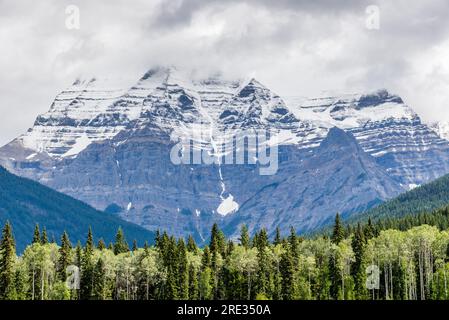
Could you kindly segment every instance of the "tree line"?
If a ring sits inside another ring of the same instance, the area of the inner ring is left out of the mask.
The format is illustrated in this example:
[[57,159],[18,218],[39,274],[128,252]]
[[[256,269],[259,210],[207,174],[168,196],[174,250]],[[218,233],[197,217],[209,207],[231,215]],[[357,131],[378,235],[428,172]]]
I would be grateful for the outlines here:
[[246,226],[242,226],[238,241],[228,241],[216,223],[212,228],[210,239],[207,245],[199,247],[191,236],[186,240],[157,232],[153,246],[146,244],[139,248],[135,240],[130,248],[121,229],[117,231],[115,242],[107,245],[101,240],[94,244],[92,230],[88,230],[85,244],[78,243],[73,247],[66,232],[61,236],[59,244],[48,239],[46,231],[36,226],[32,242],[20,256],[16,255],[12,226],[8,222],[4,225],[0,242],[0,300],[103,300],[110,299],[119,300],[182,299],[199,300],[222,299],[240,300],[259,299],[292,300],[296,299],[319,300],[385,299],[389,300],[448,299],[449,253],[449,233],[434,226],[424,225],[414,226],[406,230],[384,229],[370,221],[350,227],[344,226],[337,213],[332,233],[311,238],[299,237],[292,227],[288,236],[282,237],[278,228],[273,240],[269,239],[266,229],[260,230],[251,237]]

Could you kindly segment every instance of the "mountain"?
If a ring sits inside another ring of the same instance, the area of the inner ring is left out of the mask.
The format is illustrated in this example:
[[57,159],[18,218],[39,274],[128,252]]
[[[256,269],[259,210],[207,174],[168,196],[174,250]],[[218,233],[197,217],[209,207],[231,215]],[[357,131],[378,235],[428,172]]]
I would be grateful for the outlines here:
[[36,182],[13,175],[0,166],[0,224],[4,225],[7,220],[12,224],[18,252],[21,252],[32,239],[34,228],[36,223],[46,228],[50,241],[54,236],[58,242],[63,232],[67,230],[73,245],[78,241],[85,242],[88,228],[92,227],[96,239],[102,238],[108,243],[114,240],[118,228],[121,226],[129,242],[135,239],[142,244],[146,241],[151,242],[154,238],[154,233],[114,216],[98,211],[86,204],[61,193],[55,191]]
[[[0,149],[0,163],[13,173],[30,178],[150,230],[164,229],[177,236],[193,233],[198,240],[205,239],[212,223],[219,222],[230,236],[236,236],[240,224],[247,223],[251,230],[265,226],[272,233],[277,226],[286,231],[292,225],[300,231],[308,231],[327,223],[337,210],[346,216],[362,211],[412,188],[437,178],[449,172],[449,143],[421,121],[418,115],[397,96],[383,89],[372,93],[311,98],[281,97],[255,79],[231,80],[216,76],[200,79],[173,68],[156,68],[150,70],[134,83],[128,83],[97,79],[79,80],[56,97],[49,111],[37,117],[34,126],[24,134]],[[243,150],[236,144],[242,134],[254,134],[262,130],[269,132],[271,136],[264,143],[278,156],[271,159],[277,167],[273,175],[261,175],[263,155],[251,144],[246,145],[245,164],[225,163],[226,156],[234,156]],[[173,153],[182,141],[188,141],[174,155],[185,157],[201,150],[213,164],[203,162],[183,164],[173,162]],[[231,145],[228,150],[221,149],[222,144]]]
[[429,125],[432,130],[437,133],[440,137],[444,139],[449,140],[449,122],[445,121],[440,121],[442,122],[436,122],[432,123]]
[[436,180],[407,192],[402,194],[397,197],[367,211],[362,214],[357,216],[357,220],[366,220],[368,216],[374,219],[391,218],[400,218],[420,213],[428,213],[440,208],[447,207],[449,204],[449,174]]
[[442,138],[428,126],[422,122],[419,116],[398,96],[391,94],[385,90],[381,90],[368,94],[359,94],[298,100],[292,99],[291,104],[296,107],[291,109],[297,117],[309,119],[325,132],[335,126],[351,132],[356,138],[364,151],[375,157],[378,163],[387,170],[389,174],[402,184],[405,189],[411,189],[417,186],[435,179],[449,172],[448,141]]
[[[364,152],[352,134],[337,128],[332,128],[320,145],[308,158],[294,150],[292,146],[283,147],[280,151],[290,159],[281,163],[277,174],[256,183],[254,178],[247,184],[258,186],[256,190],[252,191],[250,197],[241,204],[238,215],[229,216],[230,221],[224,229],[227,233],[232,234],[242,222],[248,225],[251,230],[266,228],[273,233],[273,225],[279,226],[283,233],[287,234],[291,225],[301,232],[310,231],[333,222],[336,212],[342,212],[345,218],[371,207],[401,192],[400,184],[389,176],[377,163],[375,158]],[[241,171],[233,176],[242,175]]]

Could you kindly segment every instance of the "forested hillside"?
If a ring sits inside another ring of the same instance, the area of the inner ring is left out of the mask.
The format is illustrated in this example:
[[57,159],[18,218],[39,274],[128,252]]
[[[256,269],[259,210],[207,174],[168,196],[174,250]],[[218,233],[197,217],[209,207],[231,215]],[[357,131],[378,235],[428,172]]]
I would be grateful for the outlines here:
[[96,235],[109,242],[113,240],[116,230],[121,226],[131,240],[136,239],[141,243],[148,239],[153,239],[155,234],[136,225],[127,222],[117,217],[97,210],[82,202],[48,188],[36,182],[13,175],[0,166],[0,223],[4,224],[8,220],[14,225],[17,248],[20,253],[30,241],[36,222],[46,229],[49,239],[57,238],[65,231],[69,232],[73,241],[85,241],[85,234],[89,226],[96,230]]
[[369,216],[373,219],[384,218],[402,217],[407,215],[427,212],[431,212],[435,209],[441,208],[449,204],[449,174],[428,184],[419,187],[400,195],[399,196],[361,214],[361,215],[356,216],[351,220],[358,221],[366,220]]

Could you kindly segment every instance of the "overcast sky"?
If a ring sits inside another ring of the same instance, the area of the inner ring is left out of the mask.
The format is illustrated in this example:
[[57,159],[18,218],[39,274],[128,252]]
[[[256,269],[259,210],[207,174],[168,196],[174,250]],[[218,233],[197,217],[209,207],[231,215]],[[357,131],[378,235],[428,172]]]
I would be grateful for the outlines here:
[[[349,93],[386,88],[399,95],[427,121],[449,118],[449,3],[445,0],[422,1],[398,0],[393,1],[279,0],[243,1],[185,0],[55,1],[0,0],[0,146],[29,129],[38,114],[47,111],[55,95],[78,77],[83,75],[112,76],[121,75],[141,75],[149,68],[156,65],[173,65],[197,69],[204,73],[220,70],[231,77],[253,76],[280,95],[314,96],[326,91]],[[67,5],[76,5],[80,11],[80,29],[67,29]],[[366,10],[371,4],[379,8],[379,29],[375,28],[375,11]]]

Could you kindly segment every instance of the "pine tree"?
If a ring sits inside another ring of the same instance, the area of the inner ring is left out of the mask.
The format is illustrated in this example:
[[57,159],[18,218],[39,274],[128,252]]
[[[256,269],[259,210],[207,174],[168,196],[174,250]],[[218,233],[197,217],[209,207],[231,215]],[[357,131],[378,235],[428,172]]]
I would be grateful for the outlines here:
[[197,246],[193,237],[191,236],[193,235],[189,235],[187,243],[187,249],[189,252],[196,253],[197,251]]
[[203,250],[202,261],[201,266],[202,264],[202,270],[204,270],[206,268],[210,268],[211,266],[211,256],[210,251],[208,246],[205,246]]
[[234,248],[234,242],[231,240],[229,240],[227,245],[226,252],[226,256],[229,257],[229,255],[233,252]]
[[329,259],[328,265],[329,271],[330,285],[329,292],[331,298],[337,301],[340,297],[341,288],[342,280],[342,276],[340,271],[338,267],[339,262],[338,257],[335,253],[335,251],[332,251],[330,256]]
[[66,234],[65,230],[61,238],[61,246],[59,250],[58,271],[59,277],[61,281],[66,281],[66,271],[71,262],[71,251],[72,247],[67,232]]
[[129,251],[129,247],[125,239],[122,228],[120,226],[119,228],[116,235],[114,246],[114,254],[117,255],[121,253],[124,253]]
[[266,296],[268,294],[269,284],[269,279],[270,275],[269,274],[268,263],[269,265],[266,249],[269,245],[268,237],[266,229],[262,229],[259,234],[257,243],[258,257],[258,266],[256,284],[256,289],[258,294],[262,294]]
[[192,300],[196,300],[200,297],[198,297],[199,292],[198,283],[198,275],[193,264],[190,264],[189,267],[189,278],[188,276],[189,282],[189,299]]
[[364,250],[365,242],[363,232],[361,227],[359,223],[352,241],[352,246],[355,257],[355,260],[351,267],[351,274],[354,280],[354,290],[356,299],[360,300],[365,299],[367,294],[366,289],[366,278],[365,274],[363,256],[364,258]]
[[132,251],[134,252],[138,250],[138,247],[137,242],[134,238],[133,243]]
[[332,237],[331,239],[332,243],[336,244],[338,245],[344,238],[344,232],[342,224],[341,223],[340,216],[337,212],[335,219],[335,220]]
[[282,278],[281,283],[281,298],[284,300],[293,300],[295,297],[295,285],[294,276],[295,270],[294,272],[293,258],[291,250],[288,245],[286,249],[281,256],[280,264],[279,265],[281,277]]
[[178,299],[178,285],[176,268],[174,266],[170,266],[167,271],[166,289],[165,292],[165,299],[170,300],[174,300]]
[[48,238],[46,229],[44,226],[42,233],[41,240],[41,244],[44,245],[48,243]]
[[297,266],[298,264],[299,253],[298,250],[298,237],[297,239],[296,231],[292,225],[290,228],[290,234],[288,238],[288,241],[291,249],[294,266]]
[[75,249],[76,266],[79,268],[81,268],[82,260],[82,246],[79,240]]
[[160,248],[161,242],[161,238],[160,231],[158,228],[155,233],[155,246],[158,248]]
[[32,244],[39,243],[41,242],[40,235],[40,233],[39,224],[36,224],[35,227],[33,237]]
[[163,263],[166,269],[167,277],[165,283],[162,297],[165,299],[172,300],[178,299],[179,286],[178,271],[178,265],[179,261],[178,256],[176,239],[173,237],[169,238],[165,232],[162,236],[159,241],[159,247],[158,249],[162,258]]
[[189,283],[188,278],[189,274],[187,257],[186,252],[186,248],[182,237],[178,242],[178,246],[177,250],[178,254],[178,280],[179,278],[178,286],[179,290],[178,295],[179,299],[183,300],[187,300],[189,297]]
[[240,238],[239,239],[241,246],[246,247],[244,248],[249,248],[250,246],[250,239],[247,226],[245,225],[244,224],[241,228]]
[[82,258],[81,268],[80,291],[80,299],[86,300],[91,299],[92,295],[93,285],[93,271],[94,267],[92,259],[94,250],[92,230],[89,228],[87,239]]
[[0,300],[13,299],[15,295],[15,280],[14,265],[16,257],[15,248],[15,242],[12,233],[12,229],[10,223],[7,221],[2,231],[2,238],[0,242]]
[[222,231],[221,231],[216,223],[214,223],[211,233],[210,248],[212,254],[215,252],[219,253],[222,255],[226,254],[225,253],[225,249],[226,245],[225,237]]
[[224,284],[222,284],[221,269],[219,262],[221,258],[225,256],[226,252],[226,245],[225,238],[223,232],[219,229],[217,224],[215,223],[212,228],[211,233],[210,247],[211,261],[210,267],[211,269],[211,285],[214,299],[218,299],[224,296],[223,290]]
[[282,239],[281,238],[280,228],[278,226],[276,229],[276,232],[273,244],[276,245],[282,244],[281,243]]
[[104,240],[102,238],[98,241],[97,245],[97,249],[101,251],[106,249],[106,246]]
[[374,237],[375,235],[375,233],[374,226],[373,226],[371,218],[369,216],[368,221],[368,222],[364,230],[364,236],[366,240],[366,241]]
[[105,300],[106,278],[105,265],[103,259],[99,258],[94,268],[93,273],[93,294],[92,292],[93,299],[100,300]]

